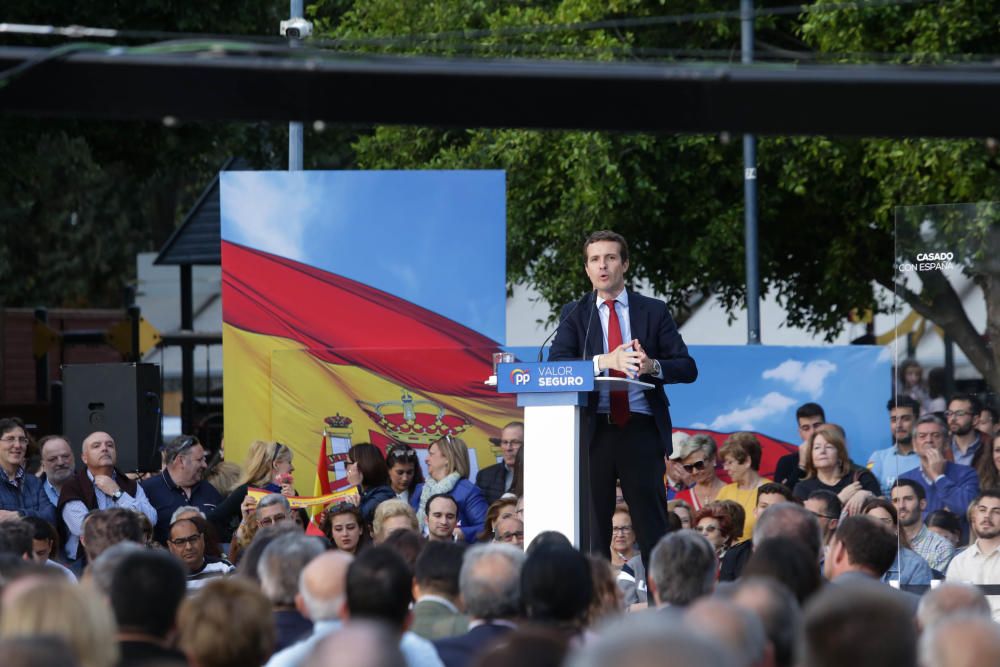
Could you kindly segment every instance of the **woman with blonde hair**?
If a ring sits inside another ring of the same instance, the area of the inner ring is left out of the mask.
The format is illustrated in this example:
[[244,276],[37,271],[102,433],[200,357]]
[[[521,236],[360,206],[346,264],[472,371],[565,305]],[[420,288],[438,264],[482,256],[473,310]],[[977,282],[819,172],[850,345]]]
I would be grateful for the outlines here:
[[429,445],[426,461],[429,477],[424,483],[417,486],[411,498],[411,504],[416,511],[422,531],[427,527],[426,504],[434,495],[447,494],[453,498],[458,506],[459,524],[455,534],[469,543],[475,542],[476,536],[483,528],[488,507],[481,490],[468,480],[470,469],[467,447],[463,440],[447,436]]
[[66,641],[82,667],[114,667],[119,658],[118,644],[114,640],[117,630],[112,611],[107,601],[91,588],[56,580],[36,581],[21,580],[9,586],[16,589],[5,591],[8,597],[5,601],[3,613],[0,617],[0,638],[36,638],[40,641],[45,637],[57,637]]
[[[272,493],[280,493],[286,496],[298,495],[292,485],[293,453],[287,445],[273,441],[257,440],[251,443],[243,473],[231,493],[207,517],[216,527],[222,541],[229,541],[247,508],[252,517],[254,501],[252,497],[248,499],[248,487],[260,488]],[[243,507],[245,501],[249,508]]]
[[742,533],[735,538],[737,542],[750,539],[755,522],[754,511],[756,507],[757,488],[770,481],[758,473],[762,455],[762,448],[757,438],[750,432],[737,432],[728,437],[719,452],[724,467],[733,482],[721,488],[716,500],[732,500],[740,504],[744,509],[746,518]]

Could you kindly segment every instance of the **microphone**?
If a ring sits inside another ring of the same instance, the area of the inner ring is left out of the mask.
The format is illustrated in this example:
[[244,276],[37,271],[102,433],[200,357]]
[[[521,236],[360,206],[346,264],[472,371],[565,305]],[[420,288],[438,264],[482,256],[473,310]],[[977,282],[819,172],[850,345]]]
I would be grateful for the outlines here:
[[[593,291],[582,299],[577,301],[573,306],[559,322],[553,332],[547,336],[539,348],[537,359],[538,363],[542,362],[542,359],[545,345],[556,335],[563,321],[564,321],[587,299],[593,297],[594,293]],[[588,323],[588,335],[589,333],[589,321]]]
[[594,312],[597,310],[596,305],[596,294],[597,290],[596,289],[590,293],[587,298],[591,299],[594,306],[591,310],[588,319],[584,341],[581,356],[581,360],[587,361],[587,344],[589,340],[589,334]]

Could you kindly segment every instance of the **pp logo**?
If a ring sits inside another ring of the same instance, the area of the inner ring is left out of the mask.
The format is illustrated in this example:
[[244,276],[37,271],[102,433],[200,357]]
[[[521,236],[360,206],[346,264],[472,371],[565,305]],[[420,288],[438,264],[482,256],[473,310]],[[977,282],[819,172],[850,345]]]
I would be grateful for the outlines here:
[[522,386],[527,385],[530,381],[530,375],[525,369],[515,368],[510,372],[510,379],[513,385],[518,386]]

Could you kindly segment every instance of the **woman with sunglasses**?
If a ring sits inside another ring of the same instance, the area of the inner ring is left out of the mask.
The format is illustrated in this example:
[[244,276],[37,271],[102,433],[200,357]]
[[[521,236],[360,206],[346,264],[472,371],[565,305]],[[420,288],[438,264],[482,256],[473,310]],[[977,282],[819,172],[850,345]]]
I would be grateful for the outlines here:
[[359,510],[366,524],[371,524],[375,511],[379,504],[396,496],[390,485],[389,470],[381,453],[376,446],[369,443],[360,443],[348,449],[346,470],[348,483],[353,486],[357,486],[360,494]]
[[397,498],[409,503],[410,497],[417,485],[424,482],[423,474],[417,458],[416,451],[407,445],[394,443],[387,446],[386,463],[389,469],[390,485]]
[[466,443],[458,438],[446,437],[429,445],[426,462],[429,476],[427,481],[417,486],[410,502],[417,514],[422,532],[426,530],[427,525],[426,504],[430,498],[439,494],[449,494],[458,504],[459,525],[455,530],[456,537],[470,543],[474,543],[477,535],[482,531],[485,521],[488,507],[481,490],[468,480],[470,465]]
[[725,485],[716,475],[717,448],[713,438],[704,434],[697,434],[681,443],[670,459],[679,460],[685,472],[691,475],[694,485],[676,495],[675,499],[684,500],[696,511],[715,500],[718,494]]
[[720,563],[726,552],[738,535],[736,536],[731,514],[719,503],[711,503],[697,511],[694,516],[692,522],[694,529],[708,540],[714,549]]

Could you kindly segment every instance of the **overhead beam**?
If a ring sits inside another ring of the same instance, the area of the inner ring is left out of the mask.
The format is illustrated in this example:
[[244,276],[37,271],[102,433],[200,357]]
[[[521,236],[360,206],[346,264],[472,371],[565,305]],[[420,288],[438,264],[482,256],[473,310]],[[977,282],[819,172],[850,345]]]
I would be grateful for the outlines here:
[[[720,132],[796,135],[915,136],[979,137],[1000,135],[1000,68],[993,66],[912,67],[883,65],[796,66],[623,63],[387,57],[299,57],[152,55],[79,53],[35,67],[0,91],[1,113],[33,116],[192,121],[321,121],[340,124],[400,124],[457,127],[498,127],[696,133]],[[0,71],[44,53],[34,48],[0,48]]]

